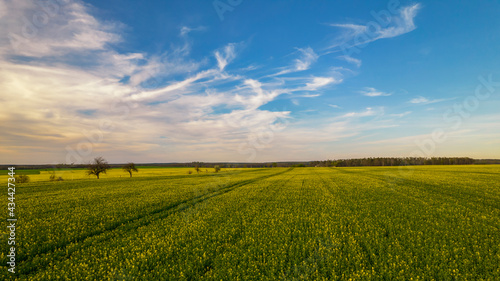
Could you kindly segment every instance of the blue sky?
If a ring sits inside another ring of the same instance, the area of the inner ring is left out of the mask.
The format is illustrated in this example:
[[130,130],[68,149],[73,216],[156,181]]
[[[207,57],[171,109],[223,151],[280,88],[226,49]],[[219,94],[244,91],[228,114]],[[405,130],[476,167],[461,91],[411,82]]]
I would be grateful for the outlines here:
[[500,3],[493,1],[260,1],[237,0],[203,1],[88,1],[68,0],[24,1],[0,0],[0,58],[0,100],[3,104],[0,119],[3,133],[0,150],[3,164],[84,162],[101,155],[113,163],[132,161],[140,163],[155,162],[227,161],[235,162],[313,160],[365,157],[464,156],[479,158],[500,158],[500,72],[498,47],[500,43]]

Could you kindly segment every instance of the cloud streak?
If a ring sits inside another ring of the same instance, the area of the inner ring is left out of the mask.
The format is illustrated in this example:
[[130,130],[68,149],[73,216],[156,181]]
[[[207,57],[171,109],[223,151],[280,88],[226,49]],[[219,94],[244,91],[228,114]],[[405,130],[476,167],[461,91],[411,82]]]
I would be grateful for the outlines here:
[[347,62],[353,64],[357,67],[361,67],[362,63],[363,62],[359,59],[357,59],[348,55],[345,55],[336,57]]
[[334,43],[325,49],[327,50],[336,49],[339,47],[344,50],[358,46],[367,44],[378,40],[396,37],[410,32],[416,29],[416,26],[414,20],[422,6],[418,3],[413,5],[404,7],[400,9],[398,14],[392,16],[387,24],[382,24],[374,22],[373,21],[365,25],[348,23],[336,24],[330,24],[330,26],[344,30],[344,33],[336,39]]
[[378,115],[383,113],[383,108],[381,108],[375,109],[371,107],[367,107],[364,111],[358,112],[350,112],[340,116],[339,118],[356,118],[373,116]]
[[359,92],[365,96],[372,97],[390,96],[391,96],[391,94],[376,90],[375,88],[367,87],[363,90]]
[[423,105],[429,104],[436,103],[448,100],[446,99],[434,99],[430,100],[427,98],[421,96],[417,96],[419,97],[414,98],[409,101],[409,103],[416,104],[425,104]]

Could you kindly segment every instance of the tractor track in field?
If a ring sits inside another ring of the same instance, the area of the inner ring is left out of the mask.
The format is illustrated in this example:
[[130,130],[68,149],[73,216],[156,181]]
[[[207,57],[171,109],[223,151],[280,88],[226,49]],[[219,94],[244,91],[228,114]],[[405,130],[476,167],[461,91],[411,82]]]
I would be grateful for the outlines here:
[[[23,265],[22,270],[24,274],[33,274],[47,267],[49,262],[45,261],[42,265],[39,260],[36,265],[31,264],[32,261],[43,255],[65,249],[72,244],[83,243],[82,247],[76,247],[73,249],[58,253],[51,259],[51,262],[62,259],[69,258],[73,252],[92,245],[94,241],[85,241],[110,232],[121,230],[128,231],[148,225],[158,220],[163,219],[171,215],[192,207],[199,203],[224,194],[243,186],[262,180],[283,174],[293,170],[293,167],[286,170],[268,175],[261,176],[224,185],[220,188],[218,188],[211,192],[173,203],[161,208],[106,226],[104,229],[94,231],[86,235],[46,248],[41,251],[34,253],[32,259],[24,256],[18,258],[19,263]],[[98,243],[108,240],[114,236],[97,239]],[[154,218],[147,219],[152,216]]]
[[[271,194],[276,194],[279,190],[278,188],[274,188],[278,185],[284,183],[277,182],[266,186],[261,192],[265,190],[275,189],[267,196],[273,197],[272,196]],[[209,271],[211,267],[207,266],[202,269],[198,269],[198,275],[195,275],[198,276],[203,276]],[[294,169],[290,168],[285,171],[275,174],[269,176],[265,176],[261,178],[264,179],[272,177],[286,173]],[[239,234],[232,237],[233,240],[236,240],[241,239],[242,234],[241,231],[241,224],[240,227],[240,232]],[[239,208],[243,208],[249,204],[253,204],[252,203],[247,201],[240,205]],[[265,207],[265,205],[262,205],[259,209],[254,211],[254,213],[258,213],[261,209]],[[196,279],[196,277],[194,276],[188,276],[187,278],[191,280],[192,279]],[[256,217],[252,217],[247,223],[251,223],[255,218]],[[295,177],[295,175],[286,180],[285,182],[289,181]],[[206,263],[211,265],[211,261],[207,261]],[[151,270],[151,268],[146,268],[146,270]],[[199,202],[195,204],[202,203],[200,202]],[[171,252],[170,256],[173,255]]]
[[[293,179],[296,175],[292,175],[291,177],[287,178],[284,182],[280,182],[278,181],[274,183],[268,185],[260,192],[264,192],[266,190],[271,190],[269,191],[271,192],[267,193],[267,197],[273,198],[275,194],[277,194],[280,190],[281,189],[275,187],[280,185],[284,185]],[[237,239],[238,241],[242,239],[243,231],[241,225],[240,227],[240,232],[235,236],[232,238],[236,241]],[[254,210],[255,215],[256,214],[261,213],[261,211],[267,207],[267,204],[262,204],[258,209]],[[199,276],[205,276],[209,270],[206,266],[203,270],[199,271],[199,275],[196,275]],[[250,224],[255,220],[256,216],[252,216],[247,222],[247,224]],[[244,205],[238,207],[242,208],[247,205],[252,203],[247,201]],[[280,174],[293,170],[293,168],[291,168],[281,173]],[[191,276],[193,277],[192,278],[196,279],[196,276]]]
[[[343,200],[347,202],[347,204],[343,204],[348,213],[353,216],[360,216],[359,210],[357,210],[356,205],[352,199],[344,195],[348,192],[342,190],[335,180],[330,175],[326,175],[326,180],[324,176],[316,173],[321,182],[328,193],[335,198],[341,197],[342,198],[348,198]],[[364,254],[367,260],[369,265],[372,266],[374,262],[372,258],[372,254],[376,253],[378,256],[378,252],[374,249],[371,249],[366,243],[366,241],[357,241],[357,244],[360,248]],[[370,220],[368,223],[376,228],[386,229],[386,225],[380,221]],[[357,230],[347,221],[340,222],[347,227],[349,231],[355,232]],[[333,189],[332,184],[336,186],[339,191],[335,192]],[[345,245],[341,248],[344,249]]]

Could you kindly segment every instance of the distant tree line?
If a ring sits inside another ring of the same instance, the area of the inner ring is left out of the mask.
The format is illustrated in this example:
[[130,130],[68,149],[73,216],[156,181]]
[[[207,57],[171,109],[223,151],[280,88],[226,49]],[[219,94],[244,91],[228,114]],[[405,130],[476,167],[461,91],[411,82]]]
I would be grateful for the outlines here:
[[475,160],[471,158],[465,157],[433,157],[429,158],[415,157],[408,157],[404,158],[370,158],[348,159],[333,160],[317,161],[311,161],[309,166],[318,167],[344,167],[367,166],[395,166],[418,165],[467,165],[474,164]]
[[500,164],[500,159],[477,159],[476,161],[475,159],[475,164]]
[[[466,157],[433,157],[429,158],[409,157],[396,157],[390,158],[380,157],[376,158],[340,159],[336,160],[310,161],[294,162],[295,161],[283,162],[245,163],[203,162],[177,163],[146,163],[136,164],[137,166],[150,167],[186,167],[202,169],[214,169],[218,166],[217,170],[229,168],[262,168],[285,167],[341,167],[364,166],[393,166],[416,165],[457,165],[480,164],[500,164],[500,159],[480,159],[476,160]],[[88,168],[89,164],[73,164],[41,165],[15,165],[17,169],[63,169]],[[130,172],[135,172],[135,166],[130,166],[131,163],[125,164],[106,164],[107,169],[114,168],[122,168],[132,176]],[[0,170],[4,170],[13,165],[0,165]]]

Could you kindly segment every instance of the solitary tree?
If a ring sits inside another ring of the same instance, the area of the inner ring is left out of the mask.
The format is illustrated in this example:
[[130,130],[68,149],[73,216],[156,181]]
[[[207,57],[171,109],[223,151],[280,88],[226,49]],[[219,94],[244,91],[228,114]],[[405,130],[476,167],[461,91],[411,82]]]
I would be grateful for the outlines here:
[[93,162],[88,165],[87,175],[95,175],[99,180],[99,175],[102,173],[106,174],[107,170],[111,168],[107,161],[102,157],[96,157]]
[[132,172],[138,172],[138,170],[135,165],[134,163],[130,162],[123,166],[123,169],[124,171],[129,173],[130,175],[131,178],[132,176]]
[[201,170],[198,164],[196,164],[195,167],[196,172],[199,174],[200,170]]
[[215,165],[214,167],[215,173],[218,173],[221,169],[219,165]]

